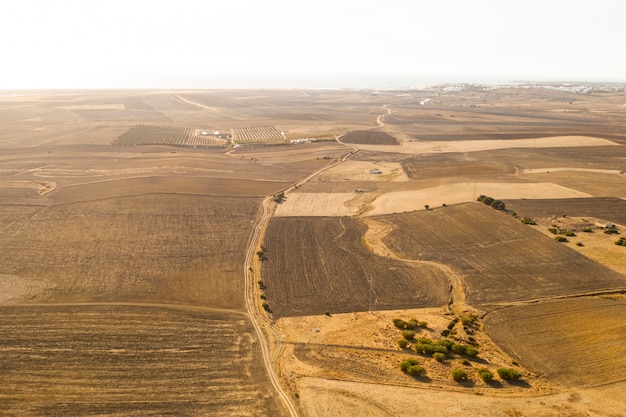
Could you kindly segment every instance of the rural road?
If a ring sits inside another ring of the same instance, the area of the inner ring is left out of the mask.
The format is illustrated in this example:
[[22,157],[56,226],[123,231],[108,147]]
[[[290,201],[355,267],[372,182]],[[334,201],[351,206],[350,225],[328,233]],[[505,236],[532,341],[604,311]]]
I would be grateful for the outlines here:
[[[275,360],[270,353],[268,339],[263,329],[254,286],[255,274],[253,267],[254,255],[261,242],[262,234],[269,222],[270,214],[269,206],[272,202],[272,196],[267,196],[262,202],[262,211],[261,216],[254,228],[246,254],[244,266],[246,309],[259,341],[264,365],[266,367],[271,384],[281,398],[292,417],[298,417],[298,412],[288,394],[284,391],[279,381],[274,365]],[[337,142],[352,149],[340,159],[316,171],[300,181],[278,192],[288,193],[295,190],[321,173],[345,161],[360,150],[357,146],[341,142],[342,134],[336,138]],[[381,118],[392,112],[385,104],[384,107],[386,112],[377,117],[376,122],[378,126],[385,126]],[[273,331],[268,327],[267,332]],[[280,340],[276,339],[279,345]]]

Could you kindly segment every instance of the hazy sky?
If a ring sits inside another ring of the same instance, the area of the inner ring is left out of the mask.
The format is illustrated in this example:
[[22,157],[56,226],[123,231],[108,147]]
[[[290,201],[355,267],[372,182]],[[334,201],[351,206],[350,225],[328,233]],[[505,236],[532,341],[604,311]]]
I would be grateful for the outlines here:
[[1,59],[0,64],[0,89],[25,88],[67,88],[156,87],[187,88],[236,87],[372,87],[397,86],[433,81],[536,79],[626,81],[626,3],[622,0],[385,0],[262,0],[7,0],[2,2],[0,18]]

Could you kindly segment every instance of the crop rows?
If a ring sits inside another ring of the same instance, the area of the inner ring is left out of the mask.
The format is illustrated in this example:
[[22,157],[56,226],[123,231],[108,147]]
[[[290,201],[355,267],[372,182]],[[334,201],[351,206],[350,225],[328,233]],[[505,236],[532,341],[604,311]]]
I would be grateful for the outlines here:
[[197,137],[194,135],[195,129],[164,126],[138,125],[133,127],[119,137],[115,142],[115,144],[126,146],[149,145],[197,146],[208,147],[225,147],[226,141],[215,138]]
[[271,125],[256,127],[237,128],[233,129],[233,140],[236,142],[257,142],[270,143],[283,142],[285,139],[279,130],[275,127]]

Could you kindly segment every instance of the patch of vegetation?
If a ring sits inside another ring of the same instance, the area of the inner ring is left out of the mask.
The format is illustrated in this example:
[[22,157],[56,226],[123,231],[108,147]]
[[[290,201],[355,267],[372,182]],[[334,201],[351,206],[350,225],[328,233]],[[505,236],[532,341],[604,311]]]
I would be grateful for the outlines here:
[[402,333],[402,337],[407,340],[413,340],[415,337],[415,332],[410,330],[403,330]]
[[265,294],[261,293],[260,296],[261,299],[263,300],[267,300],[267,298]]
[[416,343],[414,346],[416,353],[421,354],[427,355],[431,355],[435,353],[433,344],[423,343]]
[[576,246],[583,247],[584,246],[582,242],[578,242],[577,241]]
[[264,290],[268,287],[264,284],[264,281],[260,280],[257,282],[260,290]]
[[405,329],[407,323],[403,320],[399,318],[394,318],[392,321],[395,327],[399,329]]
[[617,245],[622,246],[626,246],[626,238],[623,237],[619,239],[614,243]]
[[573,237],[577,235],[572,231],[568,230],[566,231],[560,232],[564,235],[569,237]]
[[505,203],[499,200],[497,200],[491,197],[483,195],[480,195],[477,199],[477,201],[481,202],[497,210],[505,210]]
[[416,377],[421,376],[425,373],[425,369],[420,365],[418,360],[414,358],[409,358],[399,363],[399,367],[402,372],[406,373],[411,376]]
[[557,236],[553,239],[555,239],[555,241],[560,242],[568,242],[568,240],[563,236]]
[[548,228],[548,231],[552,232],[551,233],[556,235],[558,233],[558,229],[553,227],[549,227],[551,228]]
[[279,204],[283,202],[285,197],[283,191],[273,195],[273,198],[272,196],[273,201]]
[[516,380],[520,379],[521,375],[519,372],[512,368],[499,368],[498,367],[497,372],[501,379],[506,380]]
[[524,217],[520,219],[521,223],[529,225],[535,225],[537,224],[535,220],[532,219],[527,217]]
[[603,232],[606,234],[619,234],[619,231],[617,229],[613,228],[608,228]]
[[446,355],[445,353],[438,352],[434,352],[432,356],[434,360],[438,361],[436,362],[441,362],[445,359]]
[[491,381],[493,379],[494,375],[489,369],[485,368],[478,368],[477,372],[482,381],[483,381],[487,383]]
[[459,382],[466,381],[467,379],[467,374],[464,370],[456,368],[452,370],[450,375],[454,381]]
[[593,233],[593,230],[589,227],[585,227],[581,229],[582,232],[587,233]]
[[400,348],[405,349],[409,346],[409,343],[407,339],[401,338],[402,339],[398,339],[397,343]]

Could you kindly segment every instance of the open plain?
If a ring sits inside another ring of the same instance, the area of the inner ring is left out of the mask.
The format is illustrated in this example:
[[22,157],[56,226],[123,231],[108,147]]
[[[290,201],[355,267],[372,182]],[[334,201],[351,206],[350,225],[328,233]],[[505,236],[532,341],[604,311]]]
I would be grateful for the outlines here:
[[[196,91],[18,91],[0,96],[0,371],[0,415],[389,416],[409,412],[445,416],[624,416],[626,247],[615,244],[626,229],[626,94],[623,86],[592,85],[581,94],[556,85],[466,86],[450,89],[443,86],[405,92],[262,90]],[[507,207],[500,211],[476,201],[479,196],[493,198]],[[398,366],[409,357],[414,361],[411,376]]]

